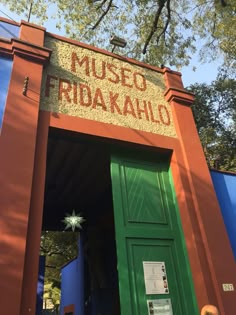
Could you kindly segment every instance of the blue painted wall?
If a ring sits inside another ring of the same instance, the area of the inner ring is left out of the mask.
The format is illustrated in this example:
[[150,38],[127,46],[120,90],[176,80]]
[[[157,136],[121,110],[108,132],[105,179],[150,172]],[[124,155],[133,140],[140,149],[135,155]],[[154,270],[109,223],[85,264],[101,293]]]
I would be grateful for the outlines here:
[[10,24],[2,21],[0,21],[0,37],[1,37],[9,39],[13,38],[17,38],[19,37],[20,27],[15,25]]
[[236,260],[236,174],[233,174],[215,171],[211,170],[211,175],[213,183],[217,196],[221,209],[222,214],[224,221],[228,234],[231,245],[235,258]]
[[[0,55],[0,134],[1,132],[2,123],[4,115],[7,93],[9,84],[12,68],[12,60],[4,57]],[[2,37],[8,39],[15,38],[19,37],[20,27],[15,25],[10,24],[2,21],[0,21],[0,37]]]
[[[114,243],[115,241],[110,234],[102,233],[100,228],[100,236],[97,235],[97,229],[91,229],[90,232],[85,233],[85,237],[84,244],[80,239],[79,250],[79,257],[62,268],[61,287],[61,311],[60,315],[63,315],[64,307],[73,304],[75,307],[75,315],[82,315],[86,314],[95,315],[99,314],[112,315],[115,308],[119,308],[118,293],[118,282],[116,268],[117,264],[116,259],[116,247]],[[84,246],[86,249],[86,262],[84,259]],[[99,246],[95,242],[94,237],[99,240]],[[92,251],[93,244],[95,246]],[[104,280],[100,280],[102,276]],[[101,243],[104,245],[101,248]]]
[[61,273],[61,298],[60,311],[60,315],[64,315],[64,307],[73,304],[75,305],[75,313],[72,315],[84,315],[84,256],[82,242],[82,237],[80,237],[79,246],[79,256],[75,259],[62,268]]
[[5,107],[9,84],[11,75],[12,67],[12,60],[4,57],[2,56],[0,56],[0,131],[1,133],[2,124],[4,116]]
[[38,279],[37,292],[36,309],[36,315],[40,315],[42,314],[43,304],[44,283],[45,263],[45,256],[40,256],[39,259],[39,272]]

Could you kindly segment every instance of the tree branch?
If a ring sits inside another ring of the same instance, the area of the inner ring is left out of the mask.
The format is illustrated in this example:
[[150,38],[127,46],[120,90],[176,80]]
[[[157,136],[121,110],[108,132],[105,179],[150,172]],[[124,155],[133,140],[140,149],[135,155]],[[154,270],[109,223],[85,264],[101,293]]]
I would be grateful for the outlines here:
[[166,31],[170,21],[171,15],[170,4],[170,0],[159,0],[159,5],[155,15],[152,28],[146,40],[142,53],[145,54],[146,54],[147,48],[153,36],[156,32],[158,28],[158,23],[161,16],[161,14],[166,4],[167,10],[167,20],[164,27],[162,28],[162,32],[158,35],[157,42],[159,41],[161,37]]
[[45,267],[48,268],[60,270],[60,268],[58,266],[48,265],[46,263]]
[[222,6],[225,7],[227,6],[227,2],[223,0],[220,1]]
[[164,27],[161,33],[158,35],[157,40],[157,44],[158,44],[160,39],[162,35],[165,35],[167,29],[171,19],[171,13],[170,4],[170,0],[168,0],[167,3],[167,19]]
[[207,5],[207,3],[212,3],[212,0],[208,0],[210,1],[205,1],[205,3],[204,4],[202,3],[198,4],[192,8],[187,12],[185,13],[189,14],[194,11],[200,7],[204,6],[203,5]]
[[97,10],[101,9],[102,7],[108,0],[103,0],[101,4],[97,7]]
[[[101,22],[105,16],[106,16],[110,9],[111,9],[113,0],[110,0],[108,5],[106,9],[95,24],[92,28],[93,31]],[[107,1],[108,0],[104,0],[102,4],[101,3],[100,7],[101,9],[102,5],[106,3]]]

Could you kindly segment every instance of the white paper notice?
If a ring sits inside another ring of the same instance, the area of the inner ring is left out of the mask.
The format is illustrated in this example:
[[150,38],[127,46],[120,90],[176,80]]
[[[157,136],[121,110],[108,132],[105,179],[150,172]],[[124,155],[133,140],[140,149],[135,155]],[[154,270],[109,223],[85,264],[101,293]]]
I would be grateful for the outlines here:
[[151,315],[173,315],[172,307],[171,303],[171,299],[160,299],[158,300],[147,300],[148,310],[148,314]]
[[143,263],[144,275],[146,294],[169,294],[169,291],[167,279],[165,264],[164,262],[156,262],[144,261]]

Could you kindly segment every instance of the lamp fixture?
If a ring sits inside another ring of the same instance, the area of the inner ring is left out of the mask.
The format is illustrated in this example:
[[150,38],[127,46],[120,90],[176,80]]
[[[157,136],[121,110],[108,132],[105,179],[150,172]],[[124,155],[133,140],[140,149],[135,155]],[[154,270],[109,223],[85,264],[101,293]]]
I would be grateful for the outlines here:
[[112,36],[111,36],[110,40],[110,44],[113,44],[114,45],[112,51],[112,53],[117,46],[123,48],[127,45],[127,43],[124,39],[114,35]]
[[66,214],[65,218],[61,221],[66,225],[65,230],[71,228],[73,232],[74,232],[76,228],[81,229],[83,229],[82,228],[81,224],[86,221],[85,220],[80,214],[76,214],[74,210],[73,210],[72,214]]

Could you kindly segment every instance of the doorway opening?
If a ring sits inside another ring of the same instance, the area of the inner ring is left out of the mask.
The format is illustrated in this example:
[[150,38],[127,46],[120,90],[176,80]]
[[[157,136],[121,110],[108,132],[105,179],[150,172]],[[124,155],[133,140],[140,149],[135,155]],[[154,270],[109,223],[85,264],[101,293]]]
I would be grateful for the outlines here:
[[[44,267],[41,271],[45,271],[44,282],[44,298],[41,304],[41,314],[58,314],[63,315],[67,313],[85,315],[104,314],[102,315],[120,314],[115,235],[110,167],[110,154],[109,143],[98,138],[58,129],[51,128],[49,132],[48,144],[42,231],[41,244],[41,253],[45,258]],[[64,218],[75,213],[86,220],[81,224],[82,229],[66,229]]]

